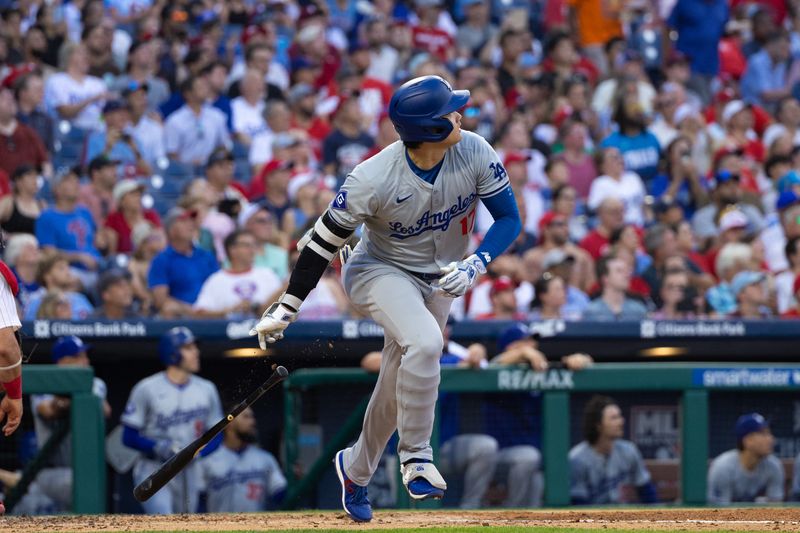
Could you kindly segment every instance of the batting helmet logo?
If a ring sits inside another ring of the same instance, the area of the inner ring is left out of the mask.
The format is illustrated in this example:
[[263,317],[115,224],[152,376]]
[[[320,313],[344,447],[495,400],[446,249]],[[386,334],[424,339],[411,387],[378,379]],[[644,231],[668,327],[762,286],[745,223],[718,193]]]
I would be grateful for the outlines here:
[[408,142],[440,142],[447,138],[453,128],[453,124],[444,116],[465,106],[471,94],[466,90],[454,91],[448,82],[438,76],[425,76],[410,80],[401,86],[391,98],[389,106],[389,116],[401,139]]
[[173,327],[160,338],[158,350],[160,361],[166,366],[179,365],[181,360],[181,355],[180,350],[182,346],[196,342],[192,332],[187,327]]

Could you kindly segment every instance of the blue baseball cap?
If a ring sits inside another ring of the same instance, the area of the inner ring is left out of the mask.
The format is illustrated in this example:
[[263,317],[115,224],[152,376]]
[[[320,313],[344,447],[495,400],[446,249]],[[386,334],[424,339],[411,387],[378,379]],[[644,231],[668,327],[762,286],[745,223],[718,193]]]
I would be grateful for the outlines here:
[[800,185],[800,174],[794,170],[790,170],[779,179],[777,183],[777,190],[782,193],[788,191],[792,187],[796,185]]
[[760,413],[749,413],[738,417],[735,427],[735,432],[737,441],[741,441],[745,437],[751,433],[761,431],[769,427],[769,425],[765,418]]
[[497,353],[501,353],[505,351],[509,345],[517,341],[529,338],[537,339],[539,337],[538,333],[532,333],[526,324],[521,323],[517,323],[502,332],[497,339]]
[[764,274],[760,272],[750,271],[743,271],[736,274],[731,282],[731,288],[735,296],[738,296],[742,290],[743,290],[748,286],[762,282],[765,278]]
[[54,345],[52,351],[52,359],[53,363],[57,363],[61,358],[78,355],[79,353],[88,351],[91,347],[91,345],[85,344],[78,336],[66,336],[58,339]]
[[782,210],[792,206],[799,202],[800,202],[800,198],[792,189],[781,192],[776,202],[776,210]]

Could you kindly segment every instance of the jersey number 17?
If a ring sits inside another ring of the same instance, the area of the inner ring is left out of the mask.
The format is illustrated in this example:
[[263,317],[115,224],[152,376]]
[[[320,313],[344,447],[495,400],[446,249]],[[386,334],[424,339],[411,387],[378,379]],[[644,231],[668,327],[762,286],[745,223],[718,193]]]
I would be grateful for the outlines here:
[[465,217],[460,220],[462,232],[462,235],[466,235],[472,232],[474,228],[475,221],[476,215],[476,208],[473,208]]

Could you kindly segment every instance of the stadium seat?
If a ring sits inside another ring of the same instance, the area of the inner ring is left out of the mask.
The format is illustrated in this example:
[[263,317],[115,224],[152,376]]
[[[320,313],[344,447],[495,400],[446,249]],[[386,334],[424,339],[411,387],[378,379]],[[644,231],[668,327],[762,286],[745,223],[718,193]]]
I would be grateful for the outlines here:
[[234,158],[238,160],[239,159],[247,159],[249,156],[249,147],[243,144],[238,142],[234,142],[231,153]]
[[246,159],[235,159],[234,164],[234,179],[238,182],[246,185],[250,183],[251,179],[251,170],[249,161],[245,158]]
[[187,165],[170,159],[169,165],[164,170],[165,182],[171,179],[191,179],[194,175],[194,170],[191,165]]

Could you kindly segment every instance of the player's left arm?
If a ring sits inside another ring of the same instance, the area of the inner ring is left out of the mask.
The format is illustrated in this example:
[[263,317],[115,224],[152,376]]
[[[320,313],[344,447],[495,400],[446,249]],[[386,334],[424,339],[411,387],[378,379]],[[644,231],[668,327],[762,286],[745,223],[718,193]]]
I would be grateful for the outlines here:
[[476,252],[462,261],[454,262],[441,269],[443,276],[437,283],[447,296],[460,297],[475,284],[479,273],[485,273],[487,265],[495,258],[503,253],[516,239],[522,227],[521,221],[513,191],[510,186],[507,173],[491,145],[482,138],[469,134],[462,142],[473,144],[470,148],[473,155],[468,168],[463,169],[474,176],[478,195],[494,219],[494,223],[489,228]]
[[570,500],[573,505],[588,505],[592,503],[591,492],[588,481],[589,477],[588,472],[588,466],[584,464],[580,457],[575,457],[569,456],[570,480]]
[[766,497],[769,502],[780,502],[784,500],[785,474],[782,465],[778,459],[773,456],[769,456],[767,459],[770,465],[770,474],[766,489]]
[[288,484],[276,459],[271,454],[267,458],[267,465],[265,469],[267,474],[267,487],[268,503],[270,507],[277,508],[282,502],[286,496]]
[[[223,416],[222,405],[217,388],[211,383],[209,395],[211,402],[208,415],[205,421],[205,428],[208,429],[214,426]],[[220,432],[205,446],[200,451],[200,456],[205,457],[217,450],[223,442],[223,432]]]
[[476,255],[487,265],[491,260],[500,255],[512,244],[519,234],[523,227],[513,191],[509,184],[505,189],[490,197],[481,199],[494,219],[494,223],[489,228],[480,245],[476,251]]
[[646,467],[642,456],[635,444],[630,443],[631,451],[633,453],[632,470],[633,478],[636,486],[639,499],[641,503],[658,503],[657,491],[650,474]]
[[509,247],[517,237],[522,228],[522,224],[513,191],[510,186],[507,172],[503,166],[498,155],[492,146],[481,136],[469,135],[469,141],[475,144],[473,151],[474,156],[470,160],[470,170],[475,179],[477,194],[492,216],[494,221],[486,233],[481,244],[477,249],[476,254],[485,266]]
[[461,261],[451,263],[440,269],[443,275],[438,282],[440,287],[447,296],[454,297],[460,297],[475,284],[479,273],[485,273],[487,265],[495,258],[502,254],[513,242],[519,234],[522,226],[513,191],[509,185],[493,195],[482,199],[494,220],[475,253]]

